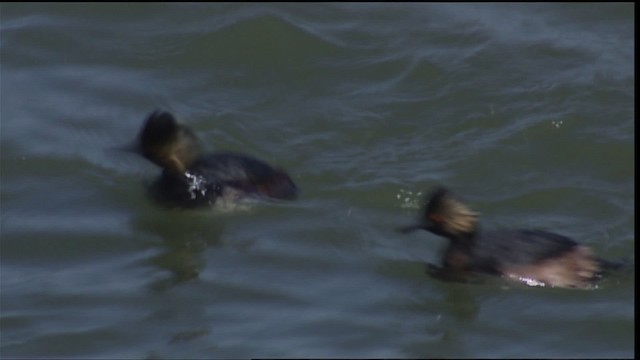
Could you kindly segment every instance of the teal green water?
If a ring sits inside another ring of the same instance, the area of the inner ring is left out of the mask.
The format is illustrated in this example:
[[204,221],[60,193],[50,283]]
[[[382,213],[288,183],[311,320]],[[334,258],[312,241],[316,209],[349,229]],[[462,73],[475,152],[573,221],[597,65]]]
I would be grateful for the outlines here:
[[[0,355],[4,358],[140,358],[355,357],[518,357],[620,358],[634,356],[634,169],[634,4],[329,4],[1,4],[0,11]],[[609,277],[595,291],[531,288],[493,278],[480,284],[447,283],[426,276],[424,262],[437,263],[444,241],[426,232],[403,236],[393,229],[414,221],[423,194],[437,184],[446,184],[481,213],[484,227],[536,227],[559,232],[593,248],[602,258],[629,259],[632,269]],[[210,149],[242,151],[286,168],[303,191],[296,202],[261,204],[250,210],[226,214],[158,209],[145,195],[142,186],[160,172],[151,163],[113,149],[132,141],[146,115],[158,107],[173,112],[196,131]]]

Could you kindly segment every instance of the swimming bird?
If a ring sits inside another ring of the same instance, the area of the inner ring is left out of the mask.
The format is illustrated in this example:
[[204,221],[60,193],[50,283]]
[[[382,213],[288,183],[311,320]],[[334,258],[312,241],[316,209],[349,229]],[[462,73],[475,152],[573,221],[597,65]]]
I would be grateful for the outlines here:
[[450,273],[457,274],[481,273],[499,276],[522,282],[531,286],[545,286],[567,288],[592,288],[604,269],[616,269],[619,264],[597,258],[589,247],[582,245],[567,237],[556,233],[535,229],[499,230],[482,230],[478,223],[479,214],[457,199],[446,187],[437,187],[427,196],[418,224],[398,229],[405,234],[421,229],[446,238],[450,241],[444,252],[439,275]]
[[169,112],[157,110],[148,116],[135,140],[132,150],[162,168],[162,173],[150,188],[152,196],[167,206],[184,208],[219,207],[223,204],[232,204],[243,199],[257,197],[290,200],[297,198],[298,188],[285,170],[271,166],[266,162],[249,155],[235,152],[204,152],[202,144],[191,129],[179,121]]

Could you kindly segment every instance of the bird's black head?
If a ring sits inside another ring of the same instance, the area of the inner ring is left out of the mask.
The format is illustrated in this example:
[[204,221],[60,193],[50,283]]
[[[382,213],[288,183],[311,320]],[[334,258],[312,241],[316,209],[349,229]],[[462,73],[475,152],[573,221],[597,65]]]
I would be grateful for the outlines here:
[[154,163],[171,172],[184,172],[195,160],[200,155],[201,149],[199,141],[193,132],[188,128],[176,120],[174,116],[168,112],[164,111],[156,110],[148,116],[136,139],[135,151]]
[[400,229],[401,232],[408,233],[422,228],[435,234],[451,238],[471,234],[476,231],[478,214],[467,207],[465,204],[454,198],[450,191],[444,187],[437,187],[427,196],[422,212],[421,217],[417,224]]

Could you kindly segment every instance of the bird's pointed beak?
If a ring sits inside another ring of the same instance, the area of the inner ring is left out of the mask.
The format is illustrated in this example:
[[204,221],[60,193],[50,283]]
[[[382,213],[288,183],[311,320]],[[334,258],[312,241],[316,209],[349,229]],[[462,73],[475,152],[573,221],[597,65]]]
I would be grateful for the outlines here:
[[403,234],[408,234],[413,232],[417,230],[424,230],[425,228],[423,225],[419,224],[413,224],[415,225],[406,226],[397,228],[396,230]]

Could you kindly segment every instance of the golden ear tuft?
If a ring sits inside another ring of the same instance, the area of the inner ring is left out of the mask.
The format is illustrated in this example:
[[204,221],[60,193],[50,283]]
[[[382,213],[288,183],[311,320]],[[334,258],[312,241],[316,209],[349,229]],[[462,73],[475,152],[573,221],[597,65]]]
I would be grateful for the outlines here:
[[475,231],[479,214],[471,209],[465,204],[454,198],[448,190],[444,188],[438,188],[432,192],[426,208],[426,217],[430,220],[441,226],[443,230],[449,233],[470,233]]

